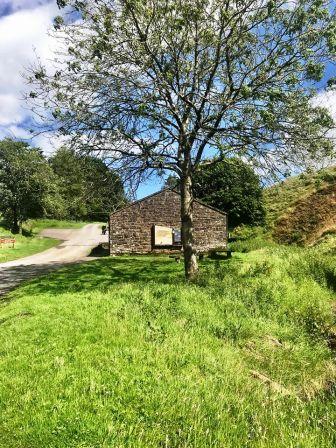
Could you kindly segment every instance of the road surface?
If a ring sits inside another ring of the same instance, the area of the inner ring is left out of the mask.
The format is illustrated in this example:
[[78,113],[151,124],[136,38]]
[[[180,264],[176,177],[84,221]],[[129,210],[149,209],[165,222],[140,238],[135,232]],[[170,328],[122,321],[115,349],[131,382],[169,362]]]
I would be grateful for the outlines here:
[[27,257],[4,263],[0,263],[0,297],[18,285],[22,282],[72,263],[88,261],[95,258],[89,256],[92,250],[101,243],[108,241],[108,236],[101,235],[101,225],[97,224],[90,224],[80,229],[46,229],[40,233],[43,236],[58,239],[63,241],[60,245],[37,254]]

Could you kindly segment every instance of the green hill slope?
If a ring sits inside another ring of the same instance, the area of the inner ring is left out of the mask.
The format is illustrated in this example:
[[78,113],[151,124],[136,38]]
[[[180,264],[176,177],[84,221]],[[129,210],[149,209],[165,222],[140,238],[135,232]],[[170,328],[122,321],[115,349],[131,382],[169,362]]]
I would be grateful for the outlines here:
[[336,237],[336,167],[332,167],[327,169],[312,173],[307,173],[294,177],[288,179],[270,188],[265,191],[265,203],[267,211],[267,223],[274,237],[278,242],[285,243],[296,243],[310,245],[320,242],[331,235]]

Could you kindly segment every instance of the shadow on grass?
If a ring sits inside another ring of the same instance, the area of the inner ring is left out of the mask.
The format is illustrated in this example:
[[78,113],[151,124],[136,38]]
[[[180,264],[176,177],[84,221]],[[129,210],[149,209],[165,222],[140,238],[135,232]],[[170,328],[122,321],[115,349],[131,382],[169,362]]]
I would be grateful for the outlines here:
[[33,279],[40,276],[46,275],[51,272],[58,269],[62,268],[64,264],[57,263],[53,263],[49,265],[24,265],[4,267],[0,268],[0,301],[3,302],[9,301],[11,300],[6,294],[18,286],[22,283]]
[[47,293],[56,295],[67,292],[77,292],[103,291],[116,284],[128,282],[147,283],[153,281],[157,283],[175,283],[184,281],[183,274],[183,265],[164,257],[147,257],[116,257],[103,259],[76,265],[69,266],[61,269],[46,276],[40,277],[34,281],[25,285],[22,289],[17,291],[17,295],[30,295]]
[[329,270],[325,272],[325,274],[327,286],[331,291],[335,293],[336,291],[336,271]]

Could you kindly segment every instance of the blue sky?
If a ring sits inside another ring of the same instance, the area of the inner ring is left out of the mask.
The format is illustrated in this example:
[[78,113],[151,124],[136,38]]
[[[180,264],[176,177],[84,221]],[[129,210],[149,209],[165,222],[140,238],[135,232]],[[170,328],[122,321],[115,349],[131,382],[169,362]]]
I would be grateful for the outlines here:
[[[57,43],[46,33],[52,23],[53,18],[59,13],[56,4],[56,0],[0,0],[0,139],[7,136],[16,138],[29,139],[30,135],[28,131],[31,118],[30,112],[25,105],[22,99],[23,93],[27,88],[21,75],[25,67],[35,59],[34,49],[44,62],[48,65],[48,59]],[[34,139],[33,143],[41,148],[48,154],[52,153],[61,143],[58,139],[40,136]],[[336,120],[336,94],[332,92],[326,93],[322,89],[317,98],[317,102],[328,107]],[[162,181],[154,176],[150,180],[142,185],[137,192],[139,198],[156,191],[161,187]],[[329,66],[327,72],[327,77],[336,76],[335,67]],[[319,86],[323,87],[325,81]]]
[[[29,140],[31,136],[29,134],[31,115],[22,98],[27,87],[22,76],[25,67],[35,60],[35,51],[46,64],[56,43],[47,33],[55,16],[60,13],[56,5],[56,0],[0,0],[0,138],[8,137]],[[53,137],[40,136],[33,139],[33,144],[42,148],[46,154],[51,154],[62,143]],[[152,175],[150,180],[140,186],[137,193],[138,199],[161,189],[162,181]]]
[[[31,117],[22,99],[27,87],[22,76],[24,70],[35,57],[34,50],[46,61],[55,44],[47,34],[47,30],[50,26],[53,18],[57,13],[57,8],[55,0],[0,0],[0,137],[8,136],[25,139],[30,137],[26,129]],[[51,152],[52,148],[49,141],[40,137],[34,143],[44,148],[46,152]]]

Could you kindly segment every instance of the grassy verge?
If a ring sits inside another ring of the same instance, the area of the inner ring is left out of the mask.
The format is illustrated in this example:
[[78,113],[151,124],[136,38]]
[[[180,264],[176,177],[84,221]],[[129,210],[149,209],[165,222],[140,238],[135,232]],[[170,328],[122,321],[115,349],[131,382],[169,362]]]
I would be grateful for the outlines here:
[[336,442],[335,429],[336,413],[335,388],[336,372],[333,353],[330,347],[334,331],[335,271],[334,258],[310,250],[272,247],[243,254],[237,254],[229,261],[204,261],[200,275],[195,284],[185,285],[182,266],[165,257],[118,257],[67,268],[30,283],[11,294],[13,301],[0,309],[0,428],[0,445],[7,448],[32,447],[198,447],[319,448],[334,447]]
[[[25,237],[21,235],[15,235],[16,242],[14,248],[11,247],[11,245],[4,245],[0,250],[0,264],[9,261],[21,258],[41,252],[50,248],[58,244],[59,242],[58,240],[45,238],[35,237]],[[7,230],[0,228],[0,235],[8,235],[11,233]]]

